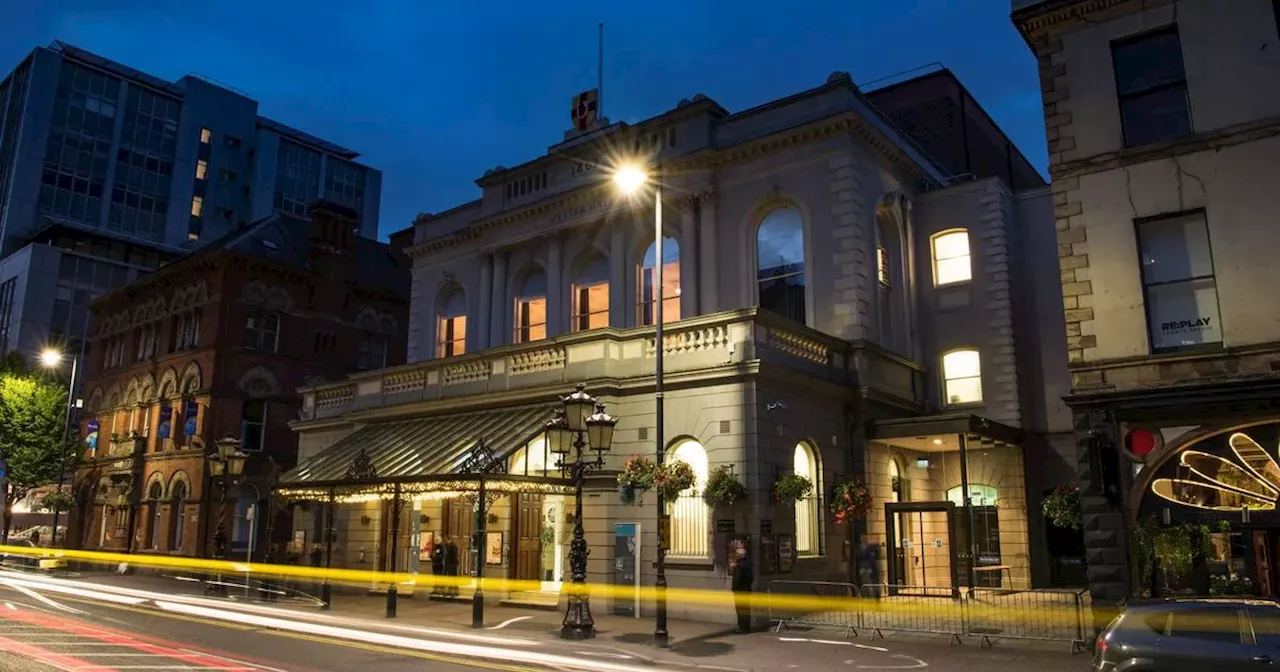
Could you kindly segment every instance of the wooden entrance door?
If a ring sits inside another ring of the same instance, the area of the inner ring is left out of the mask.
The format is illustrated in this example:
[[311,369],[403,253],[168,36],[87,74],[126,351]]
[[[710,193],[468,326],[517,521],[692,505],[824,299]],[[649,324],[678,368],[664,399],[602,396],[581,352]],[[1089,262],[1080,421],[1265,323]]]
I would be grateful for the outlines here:
[[451,537],[458,548],[459,575],[468,575],[473,571],[472,560],[474,554],[471,549],[474,524],[475,511],[472,503],[462,498],[452,498],[444,501],[443,511],[442,532],[444,539],[437,541],[445,545]]
[[539,494],[521,493],[516,497],[516,509],[514,517],[516,544],[515,580],[541,581],[541,533],[543,525],[543,496]]

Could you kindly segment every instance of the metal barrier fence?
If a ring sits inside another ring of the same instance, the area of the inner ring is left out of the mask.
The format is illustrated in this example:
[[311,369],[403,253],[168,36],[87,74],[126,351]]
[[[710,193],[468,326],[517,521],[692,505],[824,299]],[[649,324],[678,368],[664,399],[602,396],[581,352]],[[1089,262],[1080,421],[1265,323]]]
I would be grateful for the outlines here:
[[1013,590],[874,584],[857,589],[850,583],[777,580],[770,582],[768,600],[770,622],[779,630],[792,626],[844,628],[846,637],[867,629],[875,637],[883,637],[883,632],[904,632],[947,635],[953,643],[963,642],[962,637],[981,637],[980,646],[990,646],[995,639],[1019,639],[1070,643],[1073,654],[1085,646],[1086,591],[1051,589]]
[[861,626],[872,631],[873,636],[883,637],[885,631],[909,632],[946,635],[955,643],[959,643],[961,636],[966,634],[965,603],[959,592],[950,587],[928,586],[907,586],[880,584],[862,586],[858,608],[861,618]]
[[982,637],[982,645],[990,645],[992,638],[1004,638],[1067,642],[1071,644],[1073,653],[1085,644],[1084,590],[1039,589],[1020,591],[992,589],[974,589],[967,595],[967,634]]
[[[845,636],[856,635],[858,626],[858,602],[854,599],[857,594],[855,586],[850,583],[774,580],[769,584],[768,605],[770,623],[776,622],[776,631],[780,631],[790,625],[800,625],[814,627],[833,627],[845,629]],[[803,600],[787,600],[788,596],[806,598]]]

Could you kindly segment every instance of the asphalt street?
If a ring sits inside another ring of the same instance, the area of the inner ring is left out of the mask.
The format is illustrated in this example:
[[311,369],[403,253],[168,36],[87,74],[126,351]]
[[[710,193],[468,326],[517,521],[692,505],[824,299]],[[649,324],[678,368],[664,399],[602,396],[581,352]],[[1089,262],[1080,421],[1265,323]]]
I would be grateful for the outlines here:
[[226,672],[302,672],[386,670],[392,672],[428,669],[449,672],[473,672],[477,669],[506,670],[532,670],[530,666],[493,664],[377,645],[212,621],[198,617],[163,614],[132,606],[100,603],[57,596],[48,598],[53,604],[6,586],[0,586],[0,671],[45,672],[52,670],[220,670]]
[[[79,671],[204,669],[231,672],[307,672],[428,669],[449,672],[464,670],[593,670],[597,672],[640,672],[660,670],[735,672],[777,672],[785,670],[936,670],[940,672],[1082,672],[1088,669],[1088,655],[1070,655],[1063,646],[998,645],[985,649],[972,639],[956,645],[933,638],[889,634],[886,639],[842,638],[838,632],[793,630],[740,636],[716,634],[682,640],[670,651],[654,650],[646,633],[604,632],[592,642],[570,643],[544,637],[558,625],[558,613],[526,611],[505,631],[481,634],[452,623],[451,611],[442,611],[423,626],[416,625],[432,606],[421,604],[406,610],[408,618],[394,620],[265,609],[196,601],[181,611],[164,611],[164,598],[123,604],[102,602],[102,594],[89,595],[96,582],[63,582],[61,591],[0,577],[0,671],[75,670]],[[182,600],[166,590],[171,600]]]

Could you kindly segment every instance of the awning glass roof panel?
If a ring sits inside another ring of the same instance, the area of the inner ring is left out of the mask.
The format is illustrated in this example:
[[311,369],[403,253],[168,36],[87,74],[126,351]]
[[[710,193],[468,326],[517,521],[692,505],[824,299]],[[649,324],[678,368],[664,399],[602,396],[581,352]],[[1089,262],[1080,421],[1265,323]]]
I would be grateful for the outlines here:
[[479,441],[483,440],[496,455],[507,456],[535,436],[552,414],[552,405],[538,405],[493,410],[477,411],[374,423],[360,428],[337,443],[282,475],[280,485],[304,485],[314,483],[329,483],[346,479],[349,470],[362,449],[371,461],[379,479],[407,478],[453,474],[459,470]]

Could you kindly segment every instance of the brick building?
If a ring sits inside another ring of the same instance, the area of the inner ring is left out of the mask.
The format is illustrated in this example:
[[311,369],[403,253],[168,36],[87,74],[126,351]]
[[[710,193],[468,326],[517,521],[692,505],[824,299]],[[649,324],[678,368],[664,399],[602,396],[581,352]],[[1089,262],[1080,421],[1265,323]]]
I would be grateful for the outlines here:
[[[288,468],[296,461],[297,439],[287,424],[298,417],[298,387],[341,378],[354,370],[380,368],[405,361],[409,273],[406,260],[387,245],[357,236],[357,215],[343,207],[322,201],[312,208],[310,222],[279,213],[234,232],[93,303],[83,432],[86,453],[75,480],[78,505],[71,519],[67,544],[74,547],[208,556],[219,515],[226,515],[230,554],[261,547],[266,525],[249,511],[263,511],[277,468]],[[206,455],[228,437],[248,456],[243,478],[228,493],[228,507],[220,509],[220,493],[206,474]],[[273,528],[287,535],[288,523]]]

